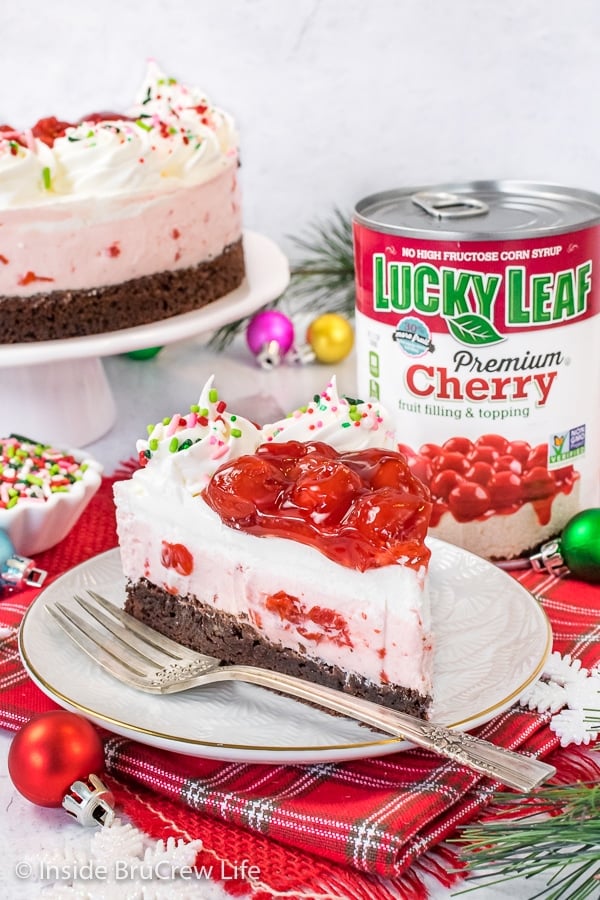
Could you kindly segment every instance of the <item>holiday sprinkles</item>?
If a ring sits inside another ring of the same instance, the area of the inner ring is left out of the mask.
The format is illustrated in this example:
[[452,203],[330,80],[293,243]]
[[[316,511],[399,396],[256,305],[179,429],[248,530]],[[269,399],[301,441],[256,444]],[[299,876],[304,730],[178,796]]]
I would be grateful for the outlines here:
[[56,494],[69,492],[76,483],[82,481],[89,464],[79,461],[69,452],[16,435],[0,439],[2,470],[0,476],[0,509],[10,509],[26,500],[42,503],[47,501]]

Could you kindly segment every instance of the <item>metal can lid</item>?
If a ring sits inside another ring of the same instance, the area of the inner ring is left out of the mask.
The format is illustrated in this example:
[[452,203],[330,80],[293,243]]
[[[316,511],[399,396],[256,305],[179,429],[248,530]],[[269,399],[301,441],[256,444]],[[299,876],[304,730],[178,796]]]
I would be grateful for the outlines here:
[[386,191],[371,195],[360,201],[355,207],[355,220],[381,232],[419,238],[447,240],[471,240],[516,239],[549,236],[600,223],[600,194],[549,184],[541,184],[513,181],[479,181],[468,183],[453,183]]

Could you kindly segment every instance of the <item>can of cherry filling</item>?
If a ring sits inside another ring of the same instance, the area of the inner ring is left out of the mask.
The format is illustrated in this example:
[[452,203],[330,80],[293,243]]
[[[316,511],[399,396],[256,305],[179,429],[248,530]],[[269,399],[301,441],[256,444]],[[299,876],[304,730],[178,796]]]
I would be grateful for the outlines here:
[[356,344],[359,394],[382,402],[394,416],[401,450],[406,454],[412,469],[430,488],[433,504],[430,534],[492,559],[509,559],[533,552],[540,544],[557,535],[578,510],[600,505],[600,292],[596,279],[600,272],[600,196],[590,192],[521,182],[490,181],[383,192],[358,202],[353,221],[356,281]]

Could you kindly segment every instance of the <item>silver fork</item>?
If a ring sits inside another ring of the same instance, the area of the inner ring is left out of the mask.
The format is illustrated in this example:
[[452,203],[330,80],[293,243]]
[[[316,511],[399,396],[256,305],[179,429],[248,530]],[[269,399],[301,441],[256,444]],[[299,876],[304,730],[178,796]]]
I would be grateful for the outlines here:
[[467,734],[390,709],[336,690],[273,671],[250,666],[222,665],[219,659],[194,652],[141,623],[92,590],[87,590],[94,603],[78,595],[73,598],[90,618],[84,618],[77,612],[58,602],[45,608],[72,640],[110,674],[122,682],[146,692],[168,694],[216,682],[234,680],[256,684],[306,700],[372,726],[387,734],[404,738],[421,747],[459,763],[521,792],[528,792],[555,774],[555,768],[534,758],[518,754]]

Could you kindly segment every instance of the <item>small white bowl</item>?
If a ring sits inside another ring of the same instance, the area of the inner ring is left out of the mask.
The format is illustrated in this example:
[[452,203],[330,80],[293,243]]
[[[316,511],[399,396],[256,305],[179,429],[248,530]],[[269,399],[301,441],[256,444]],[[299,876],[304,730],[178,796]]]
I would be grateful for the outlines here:
[[58,544],[71,530],[100,486],[103,468],[99,463],[80,450],[67,449],[54,445],[66,455],[71,456],[79,463],[85,463],[87,467],[81,479],[72,484],[68,491],[53,493],[46,501],[22,498],[10,509],[0,509],[0,528],[6,531],[17,553],[23,556],[31,557]]

